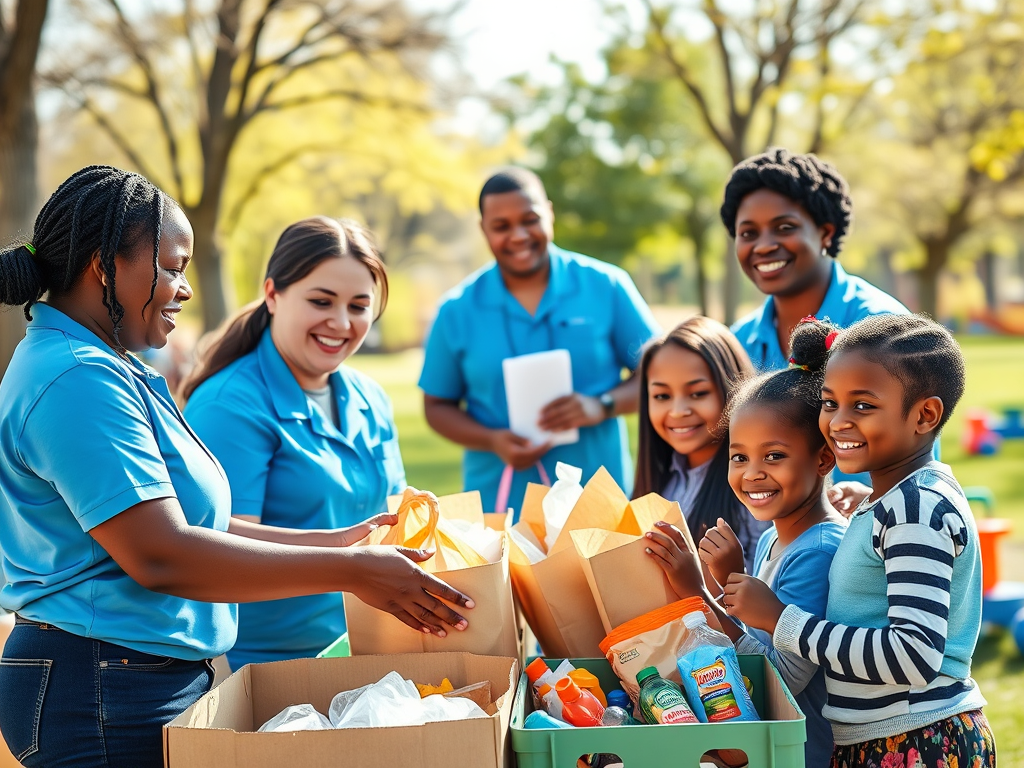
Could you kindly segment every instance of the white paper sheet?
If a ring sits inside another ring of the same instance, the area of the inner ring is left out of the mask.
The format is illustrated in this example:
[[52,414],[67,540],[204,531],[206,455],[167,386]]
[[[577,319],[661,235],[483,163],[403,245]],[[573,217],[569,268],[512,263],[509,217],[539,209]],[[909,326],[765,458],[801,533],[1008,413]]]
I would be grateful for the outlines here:
[[503,360],[503,372],[511,431],[538,444],[550,442],[554,445],[564,445],[578,442],[579,434],[577,428],[555,433],[543,431],[537,425],[542,410],[551,401],[573,393],[571,358],[568,350],[559,349],[509,358]]

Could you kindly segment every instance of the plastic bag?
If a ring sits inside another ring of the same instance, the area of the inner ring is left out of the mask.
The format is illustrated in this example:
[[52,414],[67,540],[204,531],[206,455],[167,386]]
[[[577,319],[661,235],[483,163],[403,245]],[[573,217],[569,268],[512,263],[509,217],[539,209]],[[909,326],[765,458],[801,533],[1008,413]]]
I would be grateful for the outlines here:
[[397,512],[398,522],[388,530],[379,544],[401,546],[417,549],[435,549],[435,555],[420,565],[427,572],[439,572],[466,568],[486,564],[485,559],[475,550],[462,540],[457,530],[451,526],[451,521],[441,518],[437,499],[433,494],[408,487],[405,492]]
[[396,672],[390,672],[378,682],[350,691],[343,691],[333,698],[329,711],[330,721],[335,728],[403,726],[408,725],[421,725],[427,722],[487,717],[486,713],[472,700],[461,698],[448,699],[440,695],[430,695],[421,699],[416,685]]
[[583,492],[581,469],[558,461],[556,465],[556,480],[542,502],[545,526],[545,548],[549,552],[556,541],[570,514]]
[[301,704],[287,707],[260,727],[257,732],[279,732],[328,730],[333,727],[331,721],[310,704]]
[[454,519],[444,519],[442,524],[448,527],[451,533],[459,538],[476,552],[488,563],[498,562],[501,558],[503,543],[503,535],[501,531],[489,528],[482,523],[474,523],[466,520]]

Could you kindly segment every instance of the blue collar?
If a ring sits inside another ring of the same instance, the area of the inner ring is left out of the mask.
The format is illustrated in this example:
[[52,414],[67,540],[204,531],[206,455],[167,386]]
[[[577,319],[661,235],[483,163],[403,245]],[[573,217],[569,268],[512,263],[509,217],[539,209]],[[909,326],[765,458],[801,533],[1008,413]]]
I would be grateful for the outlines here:
[[[549,242],[548,253],[550,267],[548,284],[533,320],[540,320],[556,306],[558,299],[572,292],[567,266],[570,259],[569,252]],[[481,305],[499,308],[507,307],[512,312],[518,311],[528,317],[527,313],[508,290],[503,280],[500,269],[495,261],[481,276],[479,301]]]
[[37,303],[32,306],[31,311],[33,318],[28,324],[28,330],[43,329],[53,329],[93,346],[119,365],[135,374],[149,379],[162,378],[160,374],[130,354],[127,360],[119,355],[104,341],[92,331],[55,308],[45,303]]
[[370,405],[356,387],[351,386],[347,376],[342,375],[340,370],[329,375],[332,396],[337,400],[340,421],[346,433],[340,432],[330,421],[313,412],[308,399],[275,345],[269,327],[263,333],[257,348],[258,363],[279,419],[310,420],[313,430],[318,434],[351,444],[353,427],[358,433],[358,422],[353,417],[357,411],[370,410]]
[[[748,350],[758,343],[766,344],[768,349],[783,354],[778,342],[776,326],[777,317],[774,296],[769,296],[753,314],[747,337],[739,340]],[[849,282],[848,275],[838,261],[833,261],[829,286],[821,305],[815,313],[815,317],[821,320],[828,319],[841,326],[846,324],[845,311],[847,306],[845,296]]]

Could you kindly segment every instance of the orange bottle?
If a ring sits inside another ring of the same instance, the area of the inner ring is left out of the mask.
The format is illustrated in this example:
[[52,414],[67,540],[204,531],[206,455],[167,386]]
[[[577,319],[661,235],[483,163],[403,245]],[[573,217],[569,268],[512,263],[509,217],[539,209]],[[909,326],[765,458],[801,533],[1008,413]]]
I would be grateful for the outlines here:
[[596,727],[602,725],[602,720],[605,709],[593,694],[581,689],[572,679],[565,677],[557,682],[555,689],[563,705],[563,716],[566,722],[578,727]]

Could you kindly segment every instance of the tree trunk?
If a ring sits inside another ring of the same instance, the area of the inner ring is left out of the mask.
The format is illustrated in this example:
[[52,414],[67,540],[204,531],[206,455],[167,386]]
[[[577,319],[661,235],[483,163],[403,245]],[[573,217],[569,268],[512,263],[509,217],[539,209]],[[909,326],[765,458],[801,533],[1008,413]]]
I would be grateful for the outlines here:
[[707,244],[707,227],[697,211],[693,210],[696,206],[694,205],[687,217],[687,226],[694,248],[694,257],[696,269],[698,300],[701,314],[709,317],[709,290],[707,273],[704,261],[705,251]]
[[735,253],[735,242],[733,238],[728,238],[725,255],[725,271],[723,283],[724,299],[723,303],[724,323],[730,326],[737,318],[741,280],[741,271]]
[[216,328],[225,320],[232,305],[227,290],[231,283],[224,273],[225,269],[225,260],[217,239],[217,224],[220,204],[219,195],[212,199],[205,194],[198,206],[185,208],[185,212],[193,226],[194,236],[194,265],[198,277],[197,296],[201,305],[204,332],[208,332]]
[[[33,83],[36,58],[47,8],[47,0],[22,0],[16,11],[14,28],[6,42],[6,55],[0,63],[0,124],[0,244],[5,245],[20,238],[30,239],[38,198],[37,164],[38,126],[35,108]],[[25,321],[20,310],[10,309],[0,313],[0,378],[5,373],[15,348],[24,335]]]
[[938,283],[939,277],[947,262],[951,244],[947,237],[930,239],[925,242],[926,259],[924,265],[916,271],[918,287],[918,311],[937,319],[938,301]]

